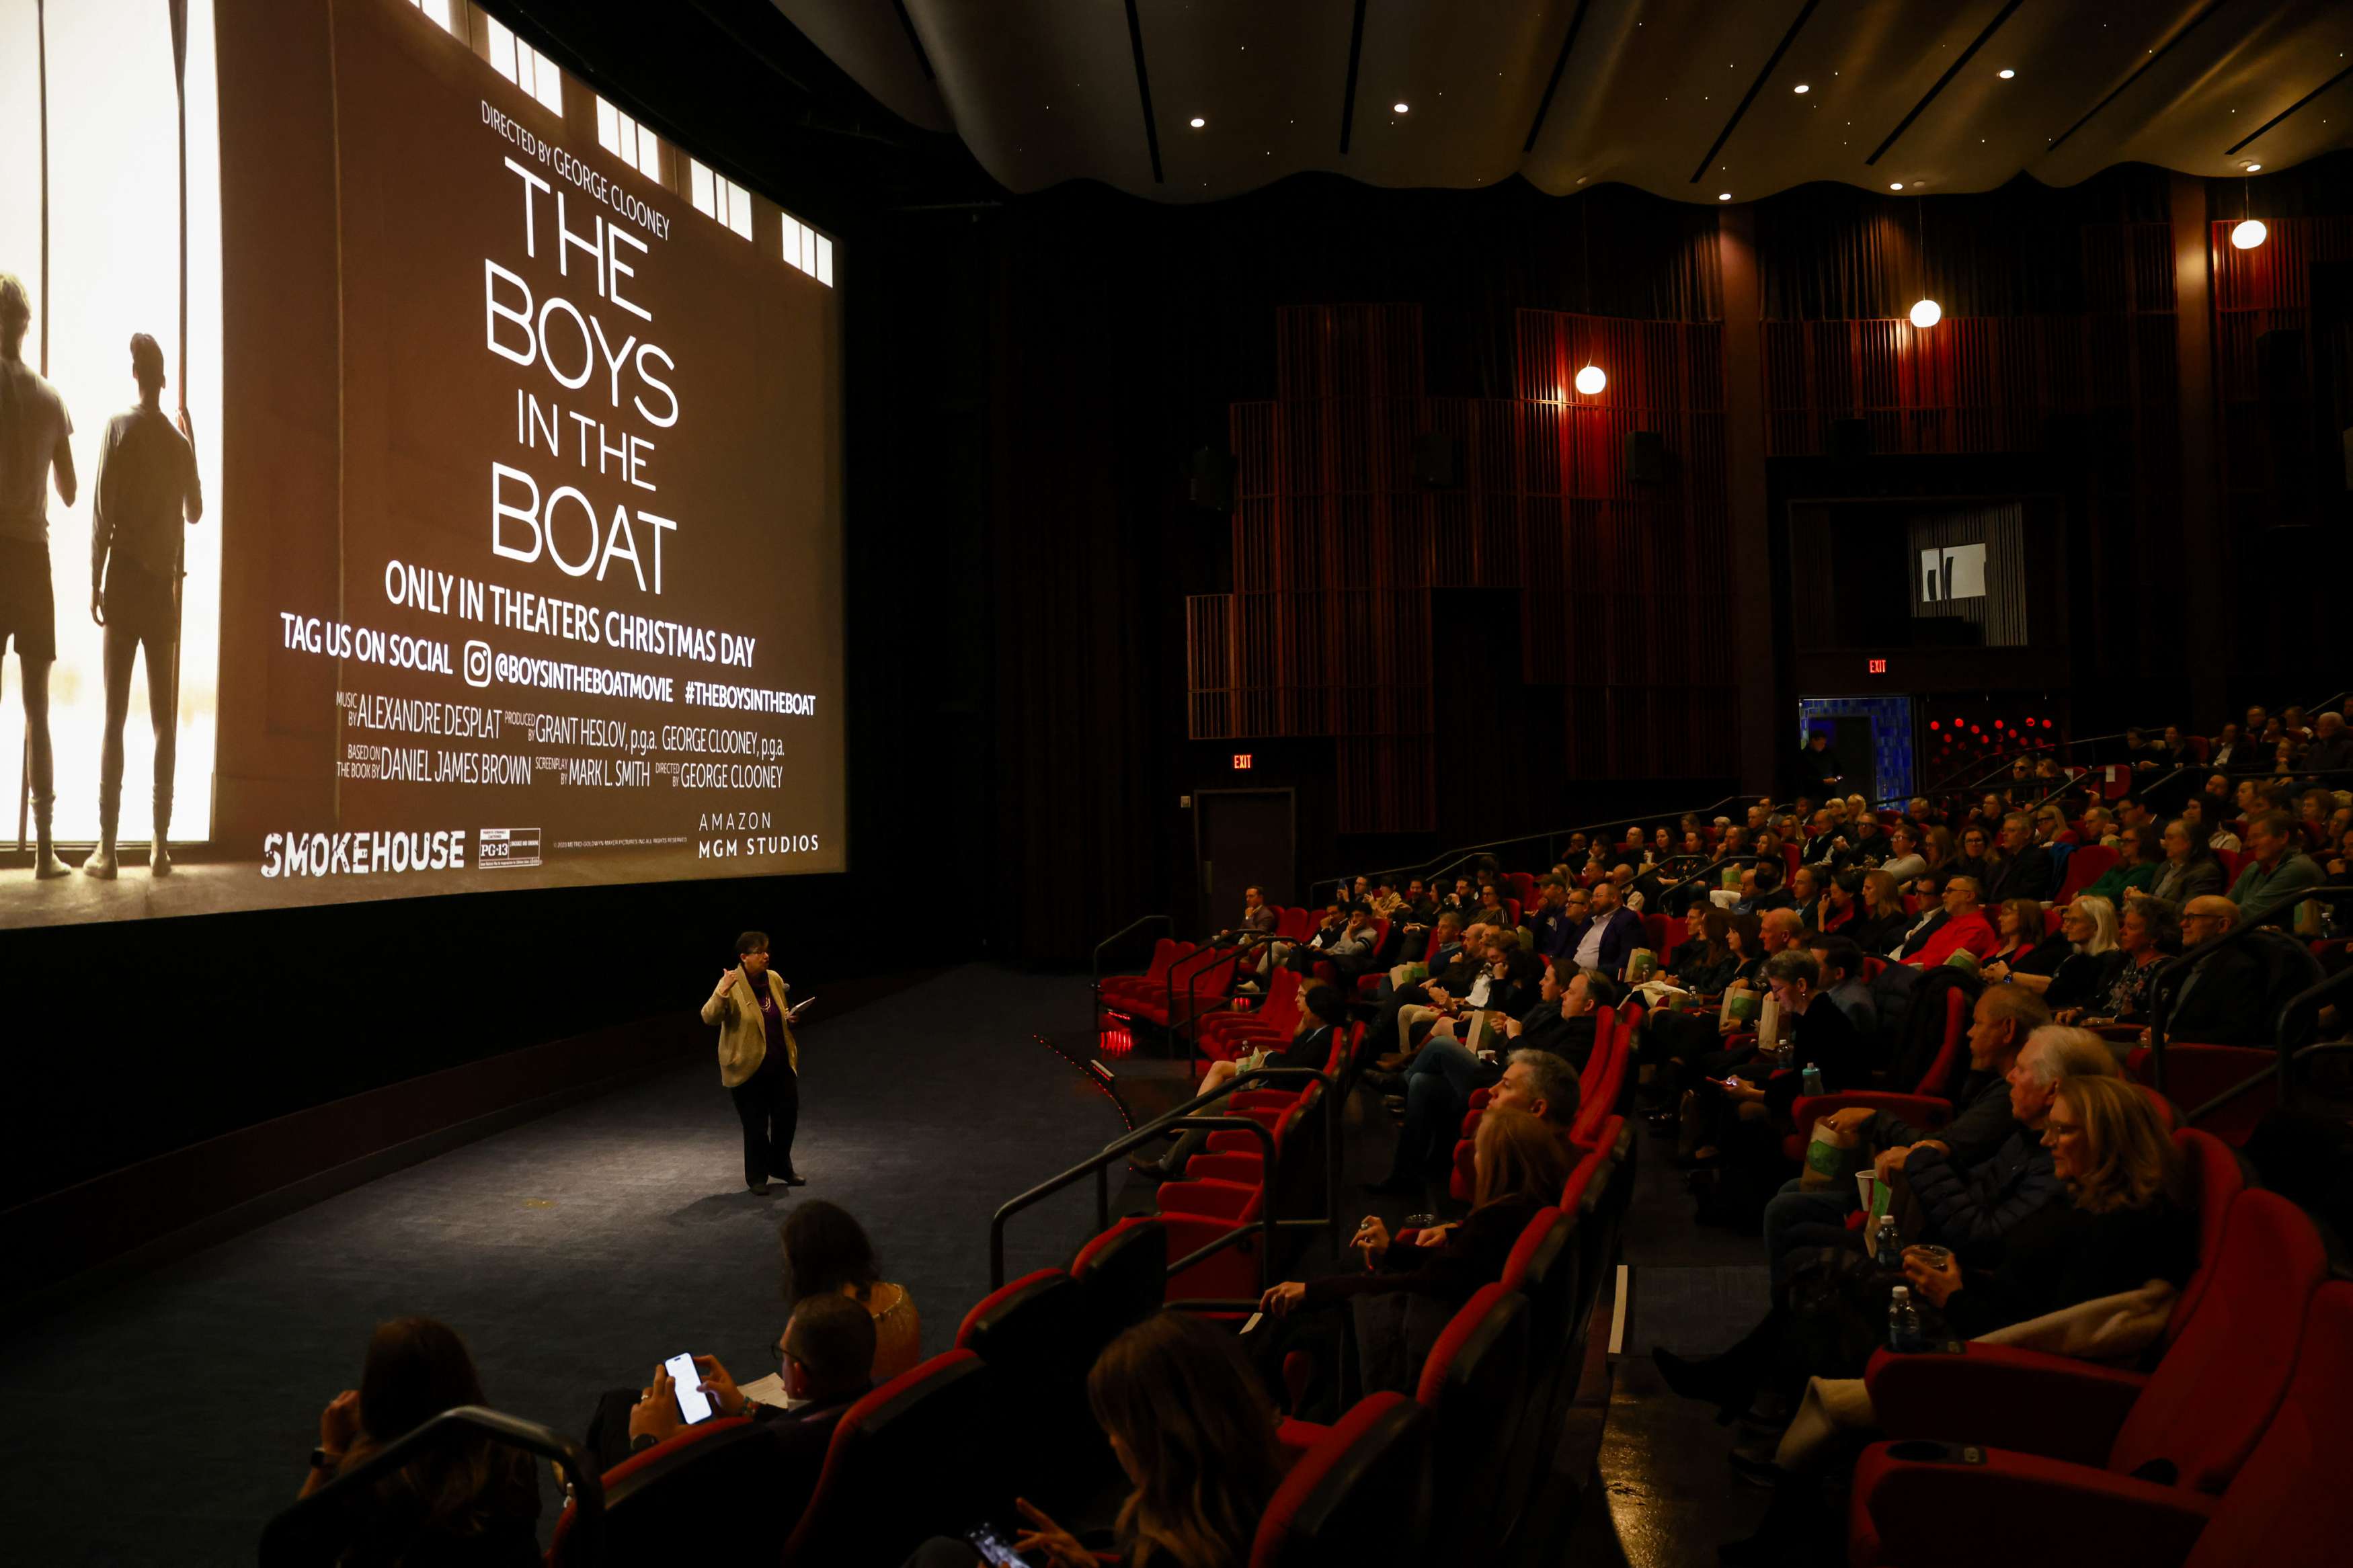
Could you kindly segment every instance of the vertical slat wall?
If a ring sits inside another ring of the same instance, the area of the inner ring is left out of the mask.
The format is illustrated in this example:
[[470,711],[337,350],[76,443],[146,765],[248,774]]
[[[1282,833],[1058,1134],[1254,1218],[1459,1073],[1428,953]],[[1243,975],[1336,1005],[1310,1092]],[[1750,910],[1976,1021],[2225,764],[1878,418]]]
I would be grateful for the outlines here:
[[2307,334],[2303,395],[2310,397],[2312,365],[2310,279],[2314,265],[2353,259],[2353,217],[2266,219],[2267,239],[2262,246],[2242,251],[2228,242],[2236,217],[2211,224],[2210,243],[2215,266],[2214,343],[2222,490],[2234,531],[2254,530],[2277,520],[2267,515],[2266,422],[2256,354],[2256,340],[2273,330],[2292,330]]
[[[1720,331],[1714,324],[1651,323],[1526,310],[1519,313],[1516,397],[1487,399],[1425,396],[1419,307],[1345,305],[1278,310],[1277,398],[1233,405],[1229,426],[1240,469],[1232,534],[1235,593],[1194,598],[1187,608],[1191,734],[1198,740],[1328,735],[1336,741],[1340,832],[1427,832],[1436,827],[1433,589],[1487,587],[1521,595],[1525,679],[1563,688],[1564,752],[1574,774],[1690,776],[1732,771],[1731,619],[1715,603],[1708,564],[1727,560]],[[1453,436],[1461,467],[1457,487],[1424,490],[1412,477],[1412,440],[1424,430]],[[1637,428],[1661,432],[1670,458],[1665,483],[1638,487],[1627,478],[1626,437]],[[1609,370],[1609,386],[1594,398],[1574,394],[1573,374],[1590,358]]]

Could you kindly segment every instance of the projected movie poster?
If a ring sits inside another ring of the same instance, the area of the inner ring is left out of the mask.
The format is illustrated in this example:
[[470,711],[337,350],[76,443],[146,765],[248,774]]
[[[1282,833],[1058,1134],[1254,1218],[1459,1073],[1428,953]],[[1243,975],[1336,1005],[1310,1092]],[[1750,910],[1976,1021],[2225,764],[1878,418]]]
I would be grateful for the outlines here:
[[21,334],[0,376],[0,762],[18,778],[14,824],[0,823],[0,927],[534,886],[839,870],[844,867],[839,262],[830,240],[636,122],[465,0],[0,0],[0,335]]

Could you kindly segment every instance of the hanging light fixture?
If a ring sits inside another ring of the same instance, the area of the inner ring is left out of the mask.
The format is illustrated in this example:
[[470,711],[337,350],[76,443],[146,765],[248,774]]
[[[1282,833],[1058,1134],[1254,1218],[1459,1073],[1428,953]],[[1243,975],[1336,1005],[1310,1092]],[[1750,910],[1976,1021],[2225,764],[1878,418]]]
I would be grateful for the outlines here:
[[2263,246],[2267,237],[2267,227],[2263,222],[2253,218],[2250,212],[2249,181],[2242,179],[2242,220],[2231,230],[2230,241],[2238,249],[2248,250]]
[[[1607,375],[1592,360],[1588,347],[1588,363],[1577,372],[1574,379],[1575,389],[1582,395],[1596,396],[1607,387]],[[1580,226],[1582,289],[1586,314],[1590,315],[1590,295],[1588,215],[1580,200],[1579,205]],[[1591,200],[1589,192],[1583,199]]]
[[1934,327],[1941,320],[1942,312],[1940,304],[1927,294],[1926,289],[1925,200],[1915,197],[1915,210],[1918,220],[1916,231],[1920,274],[1923,280],[1923,296],[1912,305],[1908,313],[1911,324],[1916,329],[1924,330]]

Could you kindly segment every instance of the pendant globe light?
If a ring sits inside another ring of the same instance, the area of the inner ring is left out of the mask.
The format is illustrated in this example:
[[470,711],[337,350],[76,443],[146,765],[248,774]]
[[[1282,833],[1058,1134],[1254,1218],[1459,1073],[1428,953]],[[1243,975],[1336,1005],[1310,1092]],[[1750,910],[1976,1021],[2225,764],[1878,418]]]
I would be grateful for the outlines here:
[[[2250,181],[2242,180],[2242,220],[2231,230],[2230,241],[2237,249],[2247,250],[2258,247],[2266,241],[2268,231],[2263,222],[2252,218],[2250,208]],[[2251,169],[2261,165],[2250,165]]]
[[1925,198],[1915,198],[1916,226],[1918,263],[1923,284],[1923,296],[1911,306],[1908,315],[1911,323],[1915,329],[1924,330],[1936,326],[1942,318],[1941,305],[1926,292],[1926,279],[1925,218]]

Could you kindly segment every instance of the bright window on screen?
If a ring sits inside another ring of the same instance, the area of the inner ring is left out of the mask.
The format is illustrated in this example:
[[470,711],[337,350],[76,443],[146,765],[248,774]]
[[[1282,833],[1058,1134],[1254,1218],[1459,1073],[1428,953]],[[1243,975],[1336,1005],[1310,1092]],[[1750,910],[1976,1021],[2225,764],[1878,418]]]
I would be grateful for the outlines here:
[[697,210],[724,225],[747,241],[753,235],[751,197],[745,188],[719,174],[697,160],[690,160],[690,199]]
[[551,112],[560,117],[563,113],[562,75],[558,67],[495,18],[488,18],[489,59],[495,70],[535,99]]
[[596,100],[599,143],[606,151],[615,153],[649,179],[660,184],[659,142],[655,134],[600,97]]
[[463,0],[409,0],[410,4],[422,12],[452,36],[462,38],[465,35],[461,25]]

